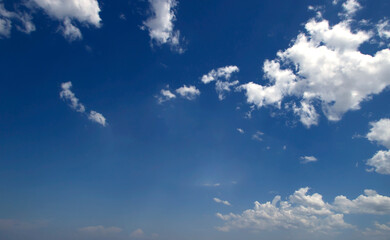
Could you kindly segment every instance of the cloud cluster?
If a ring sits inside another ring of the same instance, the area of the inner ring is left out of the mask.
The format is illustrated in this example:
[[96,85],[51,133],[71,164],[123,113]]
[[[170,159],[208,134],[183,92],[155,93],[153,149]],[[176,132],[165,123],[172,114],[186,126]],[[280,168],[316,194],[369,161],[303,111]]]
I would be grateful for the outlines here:
[[223,231],[229,231],[235,229],[250,229],[260,231],[268,231],[280,229],[294,229],[307,232],[327,233],[341,229],[355,228],[352,225],[344,221],[344,214],[370,214],[381,215],[390,213],[390,197],[380,195],[372,190],[365,190],[363,195],[358,196],[356,199],[350,200],[343,196],[336,196],[333,204],[325,202],[320,194],[316,193],[312,195],[308,194],[309,188],[307,187],[295,191],[286,201],[282,201],[280,196],[276,196],[272,202],[261,203],[256,201],[253,209],[246,210],[241,214],[235,214],[231,213],[226,215],[219,213],[216,214],[221,220],[225,221],[225,225],[217,229]]
[[239,84],[239,81],[237,80],[230,82],[231,75],[236,72],[239,72],[239,68],[236,66],[226,66],[216,69],[212,69],[209,73],[202,76],[201,81],[205,84],[207,84],[211,82],[216,81],[216,87],[215,87],[218,94],[219,99],[222,100],[225,98],[225,93],[229,92],[231,91],[231,87],[235,86]]
[[[339,121],[343,114],[351,110],[356,110],[360,108],[360,103],[369,99],[372,95],[381,93],[384,89],[390,85],[390,49],[379,50],[372,55],[362,53],[359,49],[362,45],[370,42],[375,36],[375,29],[368,31],[351,28],[351,20],[347,18],[334,25],[330,25],[329,21],[318,17],[308,21],[305,25],[305,31],[299,34],[288,49],[277,52],[277,58],[273,60],[266,60],[263,65],[264,77],[269,80],[269,85],[262,85],[252,82],[241,85],[237,89],[245,91],[247,102],[260,108],[266,106],[274,106],[281,108],[282,102],[287,98],[293,97],[298,100],[298,104],[290,102],[293,111],[305,126],[309,127],[318,123],[318,114],[316,110],[318,106],[330,121]],[[349,0],[343,4],[344,12],[349,16],[353,15],[360,8],[360,4],[354,0]],[[384,20],[380,26],[382,36],[386,35]]]
[[25,9],[23,12],[17,9],[14,12],[8,11],[4,8],[4,4],[0,0],[0,37],[9,37],[11,33],[12,25],[14,21],[18,24],[17,29],[23,32],[28,33],[35,31],[35,26],[32,20],[32,15],[37,9],[43,11],[51,18],[62,23],[58,29],[69,41],[72,41],[83,38],[79,28],[75,26],[75,22],[77,22],[84,26],[93,26],[98,28],[101,26],[100,9],[99,4],[97,0],[68,0],[70,1],[62,0],[29,0],[15,6]]
[[[71,90],[72,84],[71,82],[66,82],[61,84],[61,87],[60,98],[69,103],[69,106],[74,110],[83,114],[86,114],[86,109],[85,107],[79,100]],[[105,117],[101,114],[93,110],[91,110],[89,114],[87,114],[89,120],[90,120],[99,124],[103,126],[107,125]]]
[[151,14],[147,20],[143,22],[142,29],[146,29],[149,31],[149,35],[153,43],[155,43],[158,45],[166,44],[170,45],[172,49],[180,53],[185,52],[180,43],[180,30],[174,30],[174,21],[176,20],[175,13],[175,9],[178,3],[176,0],[149,0]]
[[381,174],[385,174],[390,175],[390,119],[385,118],[380,120],[376,122],[370,122],[371,128],[369,132],[366,136],[368,140],[372,142],[376,142],[381,145],[387,148],[389,150],[381,150],[376,153],[372,158],[368,160],[366,164],[373,168],[369,170],[371,170]]
[[[183,86],[175,90],[175,91],[179,96],[188,100],[195,100],[200,94],[200,90],[196,88],[196,87],[192,85],[188,86],[187,85],[183,85]],[[160,92],[160,94],[156,96],[158,104],[159,103],[160,104],[170,100],[172,100],[176,98],[176,95],[173,93],[168,89],[162,89]]]

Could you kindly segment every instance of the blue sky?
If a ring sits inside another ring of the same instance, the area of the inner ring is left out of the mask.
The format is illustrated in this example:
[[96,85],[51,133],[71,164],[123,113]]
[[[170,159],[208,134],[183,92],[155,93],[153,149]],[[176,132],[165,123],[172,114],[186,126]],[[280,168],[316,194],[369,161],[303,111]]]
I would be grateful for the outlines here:
[[388,108],[390,77],[390,3],[384,0],[372,1],[363,0],[235,1],[132,0],[128,1],[84,0],[34,0],[16,1],[0,0],[0,229],[0,239],[10,240],[29,239],[89,240],[94,239],[228,240],[243,239],[390,239],[390,113]]

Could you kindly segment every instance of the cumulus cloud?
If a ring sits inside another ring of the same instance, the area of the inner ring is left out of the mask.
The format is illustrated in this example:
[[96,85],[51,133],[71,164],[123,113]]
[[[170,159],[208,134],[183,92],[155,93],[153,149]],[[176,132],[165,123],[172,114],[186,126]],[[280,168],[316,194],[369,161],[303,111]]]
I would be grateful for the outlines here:
[[369,170],[375,170],[375,172],[382,174],[390,175],[390,150],[386,151],[378,151],[372,158],[367,161],[366,165],[373,167],[374,168]]
[[312,162],[317,162],[318,160],[316,157],[312,156],[303,156],[299,159],[301,159],[301,163],[304,164]]
[[[371,127],[370,131],[366,136],[368,140],[372,142],[376,142],[381,145],[389,149],[390,149],[390,119],[384,118],[386,119],[380,119],[379,121],[370,123]],[[369,170],[371,170],[381,174],[385,174],[390,175],[390,150],[385,151],[380,150],[372,158],[368,160],[366,164],[373,168]]]
[[217,229],[223,231],[229,231],[233,229],[248,229],[261,231],[265,231],[287,229],[294,229],[307,232],[328,233],[342,229],[355,227],[344,221],[344,214],[368,214],[381,215],[388,214],[390,210],[390,198],[378,194],[372,190],[365,190],[364,194],[351,201],[344,196],[337,196],[333,204],[325,202],[320,194],[316,193],[312,195],[308,194],[309,188],[307,187],[295,191],[286,201],[282,201],[280,196],[276,196],[272,202],[261,203],[256,201],[253,209],[249,209],[240,214],[236,214],[232,213],[224,215],[218,212],[216,216],[225,221],[225,225]]
[[227,206],[231,206],[231,205],[228,201],[222,200],[218,198],[213,198],[213,200],[217,203],[219,203],[223,204]]
[[176,90],[176,94],[177,92],[180,96],[189,100],[193,100],[198,96],[200,95],[200,91],[194,86],[188,86],[184,85],[184,86],[177,89]]
[[73,21],[77,21],[82,24],[87,25],[91,25],[98,28],[101,26],[100,9],[99,4],[97,0],[74,0],[70,1],[58,0],[33,0],[31,1],[36,4],[34,5],[45,11],[47,15],[56,20],[61,21],[63,25],[58,28],[62,33],[69,41],[72,41],[83,38],[82,37],[81,31],[74,25]]
[[356,199],[350,200],[343,196],[337,196],[334,201],[333,208],[338,211],[347,214],[370,214],[381,215],[390,214],[390,197],[379,195],[376,191],[372,190],[365,190],[363,195],[358,196]]
[[376,142],[381,145],[385,146],[386,148],[390,149],[390,119],[384,118],[386,119],[380,119],[379,121],[370,123],[371,127],[370,131],[369,132],[366,137],[372,142]]
[[101,25],[100,10],[99,4],[97,0],[73,0],[69,1],[59,0],[32,0],[35,4],[45,11],[49,16],[57,20],[63,21],[67,19],[73,19],[79,21],[80,23],[84,23],[98,27]]
[[243,129],[239,128],[237,128],[237,130],[239,133],[244,134],[245,132]]
[[181,47],[180,40],[180,30],[174,30],[174,22],[176,19],[175,13],[175,9],[178,3],[176,0],[149,0],[151,16],[145,21],[143,23],[142,29],[146,29],[149,31],[149,35],[153,43],[156,43],[157,45],[168,44],[175,50],[180,53],[184,53],[184,49]]
[[[97,0],[73,0],[69,1],[61,0],[29,0],[19,4],[15,4],[16,8],[15,12],[7,11],[4,6],[1,0],[0,2],[0,37],[9,37],[11,33],[12,25],[15,21],[17,30],[27,33],[34,32],[36,28],[32,20],[32,13],[38,12],[35,9],[43,10],[49,17],[62,23],[59,28],[59,30],[68,40],[72,41],[83,38],[80,29],[75,26],[76,21],[85,26],[101,27],[100,8]],[[17,10],[19,6],[23,6],[24,11]]]
[[[371,99],[373,95],[381,93],[384,89],[390,85],[390,49],[379,50],[372,55],[362,53],[359,49],[362,44],[369,43],[374,36],[374,30],[367,31],[359,29],[352,29],[350,19],[343,20],[333,26],[326,19],[316,18],[308,21],[305,25],[305,32],[300,33],[293,41],[290,47],[277,53],[277,58],[273,60],[266,60],[263,67],[264,77],[269,80],[269,84],[263,85],[251,82],[241,85],[236,89],[245,91],[247,102],[260,108],[266,106],[274,106],[280,108],[283,101],[287,98],[291,101],[291,97],[295,97],[292,101],[298,100],[302,105],[293,109],[305,126],[309,127],[318,123],[318,116],[316,112],[316,104],[320,107],[329,121],[339,121],[343,114],[351,110],[359,110],[361,102]],[[347,1],[344,8],[351,13],[357,8],[354,1]]]
[[[80,103],[80,101],[79,100],[71,90],[72,86],[72,84],[69,80],[69,82],[65,82],[61,84],[61,87],[60,98],[69,103],[69,106],[74,110],[83,114],[85,114],[86,110],[84,104]],[[87,114],[89,120],[98,123],[103,126],[107,125],[105,117],[101,114],[93,110],[91,110],[89,114]]]
[[80,232],[88,234],[93,234],[104,235],[109,234],[118,233],[122,232],[122,229],[117,227],[105,227],[101,225],[97,225],[99,226],[90,226],[84,227],[79,229],[79,233]]

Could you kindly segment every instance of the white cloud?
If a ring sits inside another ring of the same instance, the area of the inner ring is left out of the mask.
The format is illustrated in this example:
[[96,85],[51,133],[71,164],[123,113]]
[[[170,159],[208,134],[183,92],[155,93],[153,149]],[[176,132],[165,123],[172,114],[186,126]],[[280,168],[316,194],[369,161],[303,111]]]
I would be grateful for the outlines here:
[[388,20],[381,20],[377,25],[377,29],[379,37],[382,38],[386,39],[390,39],[390,25]]
[[375,172],[382,174],[390,175],[390,150],[386,151],[378,151],[372,158],[367,161],[366,165],[373,167],[372,171],[373,170],[375,170]]
[[360,4],[357,0],[348,0],[342,4],[342,6],[344,10],[344,14],[346,17],[350,17],[354,15],[356,12],[362,8]]
[[297,107],[294,103],[293,108],[294,113],[300,117],[300,122],[301,120],[302,124],[308,128],[309,128],[313,125],[318,125],[318,120],[319,116],[315,109],[313,105],[305,101],[301,101],[301,106],[299,107]]
[[237,130],[239,133],[244,134],[245,132],[243,129],[239,128],[237,128]]
[[85,111],[85,107],[81,102],[80,104],[79,100],[71,90],[72,84],[71,82],[66,82],[61,84],[62,91],[60,93],[60,97],[64,100],[69,102],[71,108],[78,112],[84,113]]
[[[381,93],[384,89],[390,85],[390,49],[382,49],[371,55],[360,52],[359,48],[362,44],[369,43],[374,35],[374,30],[366,31],[351,28],[349,19],[342,21],[332,26],[326,19],[310,19],[305,25],[306,32],[299,34],[288,49],[278,52],[276,60],[265,60],[263,69],[266,77],[271,83],[267,85],[262,85],[252,82],[239,86],[237,90],[245,90],[248,104],[255,104],[259,108],[270,105],[280,108],[283,100],[287,97],[296,97],[301,103],[302,107],[296,108],[295,112],[307,127],[317,124],[317,116],[314,106],[310,104],[314,102],[319,104],[325,115],[330,121],[338,121],[347,111],[360,109],[360,103],[369,99],[372,95]],[[346,8],[352,6],[354,1],[347,1]]]
[[101,114],[97,112],[92,110],[93,111],[90,111],[88,118],[89,119],[92,121],[93,121],[102,125],[102,126],[106,126],[106,121],[105,117]]
[[[97,27],[101,27],[100,8],[97,0],[29,0],[19,4],[14,5],[16,9],[14,12],[8,11],[4,8],[4,4],[0,2],[0,37],[9,37],[11,33],[12,24],[16,22],[16,27],[20,32],[29,33],[37,29],[32,21],[32,16],[31,14],[36,12],[36,9],[41,9],[49,16],[53,19],[62,22],[62,26],[58,28],[66,38],[71,41],[82,38],[81,31],[74,24],[74,20],[85,26],[91,25]],[[26,12],[22,12],[17,8],[22,5]]]
[[229,80],[232,74],[236,72],[239,72],[239,68],[236,66],[231,65],[231,66],[222,67],[220,68],[211,70],[208,74],[202,76],[202,79],[201,79],[204,84],[207,84],[213,81],[215,81],[219,79],[222,79]]
[[233,73],[239,72],[239,68],[236,66],[230,65],[232,66],[227,66],[216,69],[212,69],[209,73],[202,76],[201,81],[205,84],[207,84],[211,82],[216,81],[215,89],[218,94],[219,99],[222,100],[225,98],[226,93],[231,91],[231,87],[235,86],[239,84],[239,81],[237,80],[231,82],[229,81]]
[[255,140],[259,141],[263,141],[262,136],[265,134],[263,132],[259,131],[258,131],[252,135],[252,139]]
[[390,119],[384,118],[386,119],[380,119],[379,121],[370,123],[371,127],[370,131],[366,136],[369,140],[373,142],[377,142],[381,145],[385,146],[386,148],[390,149]]
[[100,9],[99,4],[97,0],[73,0],[69,1],[59,0],[31,0],[37,6],[42,9],[52,18],[63,22],[63,26],[59,28],[64,36],[66,38],[70,41],[72,41],[83,38],[81,32],[71,21],[76,20],[80,23],[86,25],[91,25],[99,28],[101,26]]
[[372,190],[365,190],[363,195],[358,196],[356,199],[352,200],[347,199],[345,196],[337,196],[334,201],[333,208],[340,212],[347,214],[370,214],[381,215],[390,214],[390,197],[379,195],[376,191]]
[[64,24],[60,29],[63,34],[63,36],[71,42],[73,41],[82,39],[82,35],[80,29],[74,26],[69,18],[66,18],[63,23]]
[[[390,119],[385,118],[375,122],[370,122],[371,128],[369,132],[366,136],[368,140],[372,142],[376,142],[381,145],[387,147],[385,148],[390,149]],[[390,175],[390,150],[385,151],[378,151],[372,158],[367,161],[366,165],[373,167],[374,168],[370,170],[375,170],[377,173]]]
[[227,201],[222,200],[218,198],[213,198],[213,199],[216,203],[220,203],[226,205],[227,206],[231,206],[231,204]]
[[99,225],[97,226],[89,226],[82,228],[79,229],[79,232],[90,234],[107,234],[118,233],[122,232],[122,229],[117,227],[106,227]]
[[208,187],[218,187],[222,185],[219,183],[206,183],[204,184],[203,185],[203,186]]
[[172,93],[169,89],[163,89],[160,91],[160,95],[156,96],[158,103],[160,104],[162,103],[173,99],[176,98],[176,95]]
[[188,86],[184,85],[184,86],[177,89],[176,90],[176,91],[180,96],[189,100],[193,100],[198,96],[200,95],[200,91],[194,86]]
[[216,83],[216,90],[218,94],[219,99],[222,100],[225,98],[225,94],[226,92],[230,92],[231,88],[230,90],[231,87],[236,85],[240,83],[239,82],[238,80],[232,82],[224,81],[219,81],[219,79]]
[[142,238],[144,235],[144,231],[141,229],[137,229],[131,233],[130,236],[130,237],[135,238]]
[[35,31],[35,26],[32,22],[32,16],[26,12],[22,12],[18,11],[12,12],[5,9],[4,5],[0,0],[0,38],[6,38],[10,37],[13,23],[16,23],[16,28],[20,31],[28,34],[34,31]]
[[381,224],[377,222],[374,223],[375,228],[374,229],[368,228],[363,232],[363,234],[369,237],[371,238],[369,239],[388,239],[388,237],[390,233],[390,222],[389,222],[386,224]]
[[73,19],[83,23],[92,25],[96,27],[100,27],[101,23],[101,19],[99,14],[100,10],[99,4],[97,0],[30,0],[33,2],[47,13],[51,17],[57,20],[63,21],[67,19]]
[[[62,89],[60,93],[60,98],[69,103],[69,106],[74,110],[83,114],[85,114],[86,109],[84,105],[83,104],[79,102],[79,100],[71,90],[72,84],[70,81],[68,82],[62,83],[61,86]],[[102,126],[106,126],[107,125],[105,117],[101,114],[95,111],[91,110],[89,114],[88,115],[88,119],[94,122],[101,124]]]
[[303,156],[299,159],[301,159],[301,163],[304,164],[312,162],[317,162],[318,160],[316,157],[312,156]]
[[169,44],[172,48],[180,53],[184,52],[184,49],[180,45],[180,31],[174,29],[174,21],[176,20],[175,13],[175,8],[178,3],[176,0],[149,0],[151,15],[147,20],[143,22],[143,29],[147,29],[149,31],[149,35],[152,41],[159,45],[165,44]]
[[241,214],[235,214],[231,213],[227,215],[217,214],[218,217],[226,222],[224,226],[217,229],[224,231],[229,231],[233,229],[248,229],[264,231],[268,231],[278,229],[297,229],[309,232],[327,232],[335,229],[350,228],[353,226],[344,222],[343,214],[333,212],[330,208],[328,204],[323,201],[321,195],[316,193],[312,195],[307,195],[309,188],[301,188],[291,195],[287,201],[281,201],[281,196],[276,196],[273,201],[262,204],[256,201],[253,209],[246,210]]
[[280,195],[275,197],[272,202],[260,203],[256,201],[253,209],[244,210],[242,214],[231,213],[224,215],[217,212],[217,217],[225,221],[225,225],[217,229],[223,231],[229,231],[233,229],[248,229],[260,231],[266,231],[286,229],[293,229],[310,233],[329,233],[334,232],[340,229],[353,228],[355,227],[349,224],[344,221],[344,214],[369,214],[380,215],[389,214],[390,210],[390,198],[378,194],[372,190],[365,190],[365,195],[361,195],[355,199],[350,200],[343,196],[337,196],[332,204],[325,202],[320,194],[316,193],[309,195],[308,192],[309,188],[305,187],[298,190],[285,201],[281,201]]

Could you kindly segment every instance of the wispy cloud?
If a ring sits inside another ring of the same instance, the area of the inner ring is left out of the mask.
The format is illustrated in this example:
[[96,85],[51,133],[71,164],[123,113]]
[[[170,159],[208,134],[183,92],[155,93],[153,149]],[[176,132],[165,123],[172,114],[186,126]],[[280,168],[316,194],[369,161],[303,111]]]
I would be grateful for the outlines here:
[[231,204],[227,201],[222,200],[218,198],[213,198],[213,199],[216,203],[220,203],[226,205],[227,206],[231,206]]
[[107,126],[106,119],[102,114],[101,114],[93,110],[91,110],[87,115],[85,105],[79,102],[79,100],[71,90],[72,86],[72,82],[66,82],[61,84],[61,87],[60,98],[69,103],[69,106],[74,110],[83,114],[86,114],[88,117],[88,119],[99,124],[103,126]]
[[302,165],[303,164],[305,164],[313,162],[317,162],[318,160],[316,157],[312,156],[304,156],[300,157]]

